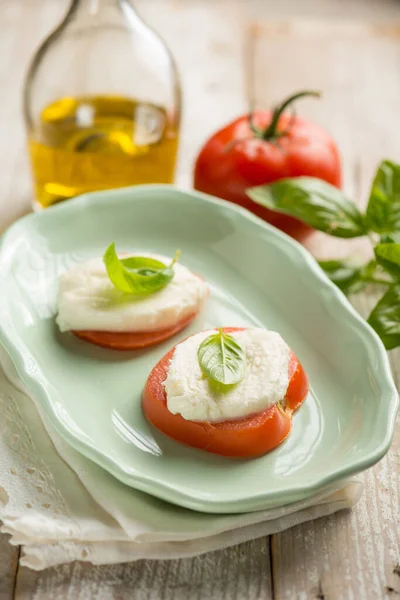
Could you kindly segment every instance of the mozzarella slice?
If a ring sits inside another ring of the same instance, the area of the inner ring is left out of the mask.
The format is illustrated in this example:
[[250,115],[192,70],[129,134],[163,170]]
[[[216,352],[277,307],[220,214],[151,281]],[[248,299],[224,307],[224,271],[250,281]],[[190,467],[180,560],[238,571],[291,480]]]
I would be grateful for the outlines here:
[[[165,288],[146,297],[139,297],[124,293],[115,288],[109,279],[102,258],[95,258],[78,264],[59,278],[57,323],[61,331],[76,330],[85,330],[123,332],[144,332],[166,329],[175,325],[180,321],[198,312],[207,298],[208,288],[205,282],[180,263],[174,264],[174,277]],[[150,254],[140,254],[155,258],[166,264],[170,263],[172,259],[168,257]]]
[[216,393],[210,386],[208,380],[201,371],[198,361],[197,353],[200,343],[216,330],[205,331],[194,335],[176,346],[164,384],[166,392],[168,409],[174,414],[180,414],[185,420],[216,422],[239,419],[261,412],[284,398],[289,382],[288,371],[291,351],[289,347],[278,333],[259,328],[254,328],[231,333],[243,349],[246,357],[246,369],[244,379],[225,393]]

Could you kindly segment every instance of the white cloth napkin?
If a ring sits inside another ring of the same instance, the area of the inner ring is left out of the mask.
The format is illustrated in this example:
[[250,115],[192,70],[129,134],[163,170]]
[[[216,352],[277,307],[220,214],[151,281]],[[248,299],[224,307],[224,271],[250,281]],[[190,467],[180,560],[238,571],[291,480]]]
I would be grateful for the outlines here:
[[1,349],[0,362],[4,370],[0,369],[0,405],[2,417],[0,421],[0,518],[3,523],[1,530],[11,535],[10,543],[23,545],[21,564],[37,570],[75,560],[89,561],[95,564],[125,562],[143,558],[154,559],[168,559],[191,556],[222,548],[289,528],[301,522],[328,515],[341,509],[353,507],[360,498],[363,486],[355,477],[328,487],[311,499],[280,508],[247,514],[231,515],[202,514],[172,505],[127,487],[67,445],[39,415],[40,409],[23,388],[7,355]]

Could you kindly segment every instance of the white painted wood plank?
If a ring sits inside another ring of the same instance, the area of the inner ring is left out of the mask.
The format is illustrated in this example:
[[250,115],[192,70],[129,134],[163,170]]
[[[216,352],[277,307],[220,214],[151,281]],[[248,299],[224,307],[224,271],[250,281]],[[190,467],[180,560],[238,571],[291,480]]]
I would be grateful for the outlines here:
[[203,600],[210,599],[239,600],[246,598],[248,600],[271,600],[269,570],[269,540],[265,538],[222,551],[214,552],[196,558],[168,561],[140,561],[136,563],[96,567],[81,562],[50,569],[43,572],[33,572],[25,568],[20,568],[16,592],[15,600],[54,600],[109,600],[113,598],[120,600]]
[[287,19],[295,20],[300,19],[320,18],[328,20],[341,20],[346,19],[355,21],[368,20],[389,21],[400,18],[400,6],[397,0],[242,0],[248,4],[248,13],[250,18],[256,22],[260,20]]
[[247,109],[247,103],[243,57],[244,53],[244,19],[246,4],[220,1],[211,3],[206,0],[189,1],[185,0],[141,0],[136,2],[137,9],[143,17],[166,41],[176,59],[183,85],[183,115],[179,167],[177,183],[186,187],[192,186],[192,167],[199,149],[208,136],[225,123]]
[[44,0],[42,4],[35,0],[26,2],[22,0],[3,0],[0,4],[0,88],[2,92],[2,99],[0,105],[0,155],[1,159],[0,192],[0,235],[11,222],[31,209],[32,190],[26,149],[25,130],[22,115],[22,84],[32,55],[39,42],[57,22],[65,9],[65,2],[59,2]]
[[[253,27],[249,34],[253,36],[255,63],[255,94],[259,104],[267,104],[298,88],[313,88],[323,90],[323,101],[305,101],[298,108],[299,113],[319,122],[332,132],[342,152],[345,169],[345,188],[362,206],[366,202],[369,185],[376,165],[384,156],[400,162],[400,138],[392,133],[400,101],[400,50],[397,27],[390,25],[380,26],[358,23],[326,23],[289,21]],[[400,529],[393,524],[399,521],[400,470],[399,466],[400,446],[399,425],[392,450],[379,464],[364,475],[365,493],[353,513],[341,513],[293,528],[272,538],[272,551],[274,598],[283,600],[316,598],[334,600],[374,600],[400,593],[400,579],[398,565],[400,561]],[[358,252],[368,252],[368,244],[336,240],[317,233],[309,246],[319,256],[330,256]],[[353,300],[364,317],[368,315],[377,298],[372,294],[363,294]],[[396,379],[400,384],[400,351],[392,352],[392,364]]]
[[[400,101],[400,50],[395,27],[373,25],[365,23],[306,21],[281,21],[250,27],[249,36],[254,46],[255,58],[254,94],[257,106],[264,107],[272,105],[294,91],[302,89],[314,89],[322,91],[322,100],[305,99],[298,102],[297,111],[303,116],[314,120],[324,126],[332,135],[337,142],[341,151],[344,175],[344,190],[361,205],[366,203],[369,185],[377,165],[384,158],[389,157],[400,162],[400,137],[393,132]],[[334,241],[335,254],[343,255],[368,252],[368,241],[356,239],[352,240]],[[326,235],[316,233],[308,245],[311,251],[323,258],[328,258],[332,250],[332,243]]]

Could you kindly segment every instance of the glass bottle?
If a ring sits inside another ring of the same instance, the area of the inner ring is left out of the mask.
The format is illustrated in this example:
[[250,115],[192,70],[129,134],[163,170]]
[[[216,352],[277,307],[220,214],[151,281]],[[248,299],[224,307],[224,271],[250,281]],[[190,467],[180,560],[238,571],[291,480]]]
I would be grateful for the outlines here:
[[171,54],[159,36],[141,20],[129,0],[73,0],[64,19],[43,43],[35,55],[27,75],[24,90],[24,111],[27,129],[29,149],[37,202],[36,207],[46,207],[88,191],[146,183],[168,183],[173,181],[177,155],[179,131],[181,94],[177,70]]

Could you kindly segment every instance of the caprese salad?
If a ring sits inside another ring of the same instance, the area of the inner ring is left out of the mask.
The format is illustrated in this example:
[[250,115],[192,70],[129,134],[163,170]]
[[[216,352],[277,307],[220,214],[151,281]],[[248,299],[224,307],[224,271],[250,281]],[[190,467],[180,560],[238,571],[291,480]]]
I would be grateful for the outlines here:
[[254,457],[264,454],[279,445],[289,435],[293,413],[302,403],[308,394],[308,382],[305,372],[293,352],[278,333],[260,328],[223,328],[218,330],[209,330],[195,334],[180,343],[164,356],[149,375],[142,398],[143,410],[148,420],[166,435],[182,443],[217,454],[233,457]]
[[57,324],[62,332],[69,331],[85,341],[101,346],[118,350],[132,350],[157,344],[172,336],[185,327],[196,317],[202,308],[209,294],[208,287],[203,279],[178,262],[179,250],[173,258],[151,254],[135,255],[131,256],[117,255],[115,244],[110,244],[102,258],[94,258],[78,264],[62,275],[59,280]]

